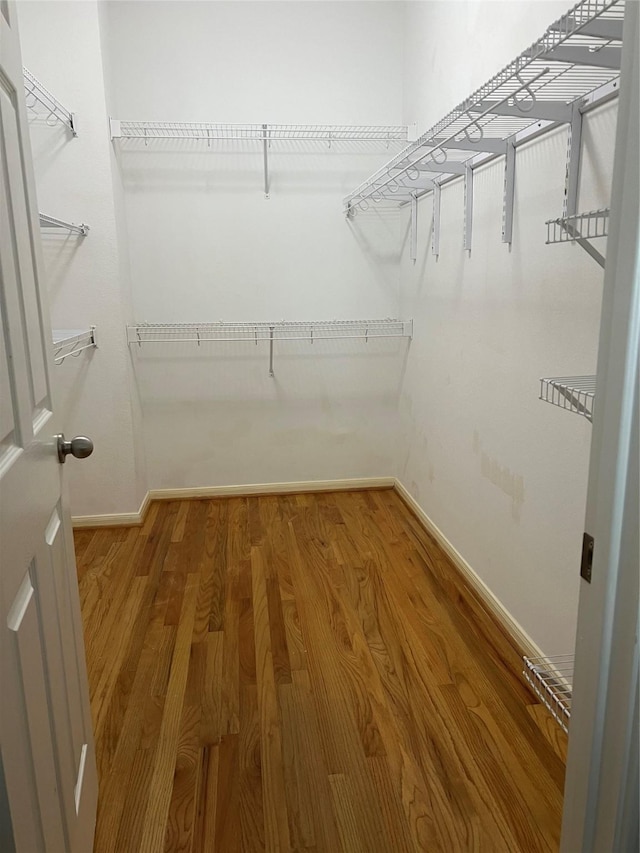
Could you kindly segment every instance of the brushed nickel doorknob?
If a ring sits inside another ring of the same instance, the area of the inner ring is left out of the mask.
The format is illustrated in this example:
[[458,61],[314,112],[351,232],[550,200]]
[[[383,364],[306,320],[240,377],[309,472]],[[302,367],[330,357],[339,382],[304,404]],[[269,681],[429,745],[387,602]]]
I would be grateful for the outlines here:
[[89,438],[85,436],[76,436],[68,442],[65,438],[63,433],[56,436],[57,442],[57,450],[59,462],[63,464],[66,460],[66,456],[70,454],[79,459],[86,458],[92,454],[94,447],[93,441]]

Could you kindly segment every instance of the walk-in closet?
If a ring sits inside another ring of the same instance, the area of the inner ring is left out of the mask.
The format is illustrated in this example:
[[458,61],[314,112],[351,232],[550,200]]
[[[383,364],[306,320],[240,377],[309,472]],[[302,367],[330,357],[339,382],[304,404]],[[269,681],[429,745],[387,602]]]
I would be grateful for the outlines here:
[[638,833],[638,444],[640,321],[638,0],[459,0],[0,0],[0,547],[2,714],[0,718],[0,851],[14,853],[315,851],[319,853],[638,851]]

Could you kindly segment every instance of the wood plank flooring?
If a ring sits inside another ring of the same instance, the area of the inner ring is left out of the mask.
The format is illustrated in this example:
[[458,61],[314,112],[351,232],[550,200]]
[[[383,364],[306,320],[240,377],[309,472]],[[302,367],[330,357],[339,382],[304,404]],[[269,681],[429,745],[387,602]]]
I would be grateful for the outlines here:
[[152,503],[142,527],[75,531],[100,786],[95,852],[158,851],[389,853],[398,851],[527,853],[558,850],[566,739],[521,681],[519,655],[393,490]]

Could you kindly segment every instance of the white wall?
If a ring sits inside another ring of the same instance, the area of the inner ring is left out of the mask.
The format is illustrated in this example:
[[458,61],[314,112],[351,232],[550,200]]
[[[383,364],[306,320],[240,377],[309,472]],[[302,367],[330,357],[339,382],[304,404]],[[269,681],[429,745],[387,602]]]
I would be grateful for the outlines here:
[[[379,219],[366,245],[341,215],[341,200],[347,191],[394,153],[381,146],[334,144],[330,152],[321,144],[274,144],[271,154],[271,199],[262,197],[262,149],[254,144],[207,148],[204,143],[124,142],[118,144],[130,246],[134,312],[138,321],[244,321],[377,318],[397,315],[400,249],[396,218]],[[105,43],[109,45],[113,108],[120,119],[315,124],[397,124],[401,123],[403,8],[395,3],[261,3],[118,2],[105,5]],[[151,488],[184,487],[390,475],[394,472],[398,390],[406,342],[334,342],[278,346],[275,379],[269,378],[266,347],[159,345],[132,349],[144,416],[144,440]]]
[[[577,245],[546,246],[545,220],[561,214],[567,132],[563,129],[517,150],[516,201],[512,249],[501,242],[503,160],[475,172],[474,189],[473,246],[470,258],[463,249],[463,188],[461,180],[442,189],[441,252],[437,260],[430,254],[431,196],[419,203],[419,257],[414,265],[404,251],[402,263],[401,312],[415,317],[415,339],[410,350],[401,399],[403,445],[398,476],[427,513],[533,639],[549,654],[571,651],[574,641],[591,426],[585,420],[538,401],[539,377],[595,373],[602,270]],[[428,3],[411,3],[407,11],[405,117],[424,131],[542,34],[550,22],[566,10],[563,3]],[[587,210],[608,204],[615,128],[615,104],[586,117],[580,208]]]
[[97,5],[93,2],[22,2],[17,5],[24,65],[69,108],[76,111],[80,135],[74,140],[61,124],[49,128],[43,120],[32,116],[31,136],[39,210],[68,221],[89,223],[91,230],[86,238],[55,234],[42,237],[53,328],[80,329],[96,324],[99,346],[52,368],[53,387],[67,437],[86,432],[95,442],[95,453],[84,461],[67,460],[64,473],[68,481],[72,515],[85,515],[136,511],[147,489],[143,457],[135,453],[136,433],[139,429],[132,403],[133,376],[123,328],[127,317],[127,291],[117,237]]

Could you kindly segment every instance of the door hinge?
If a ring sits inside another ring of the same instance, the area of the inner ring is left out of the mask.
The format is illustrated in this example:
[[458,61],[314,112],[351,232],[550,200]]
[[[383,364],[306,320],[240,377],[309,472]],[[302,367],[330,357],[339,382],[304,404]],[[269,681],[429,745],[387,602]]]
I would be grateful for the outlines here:
[[592,576],[593,555],[594,547],[594,538],[586,532],[584,532],[583,539],[581,564],[580,573],[581,577],[590,583]]

